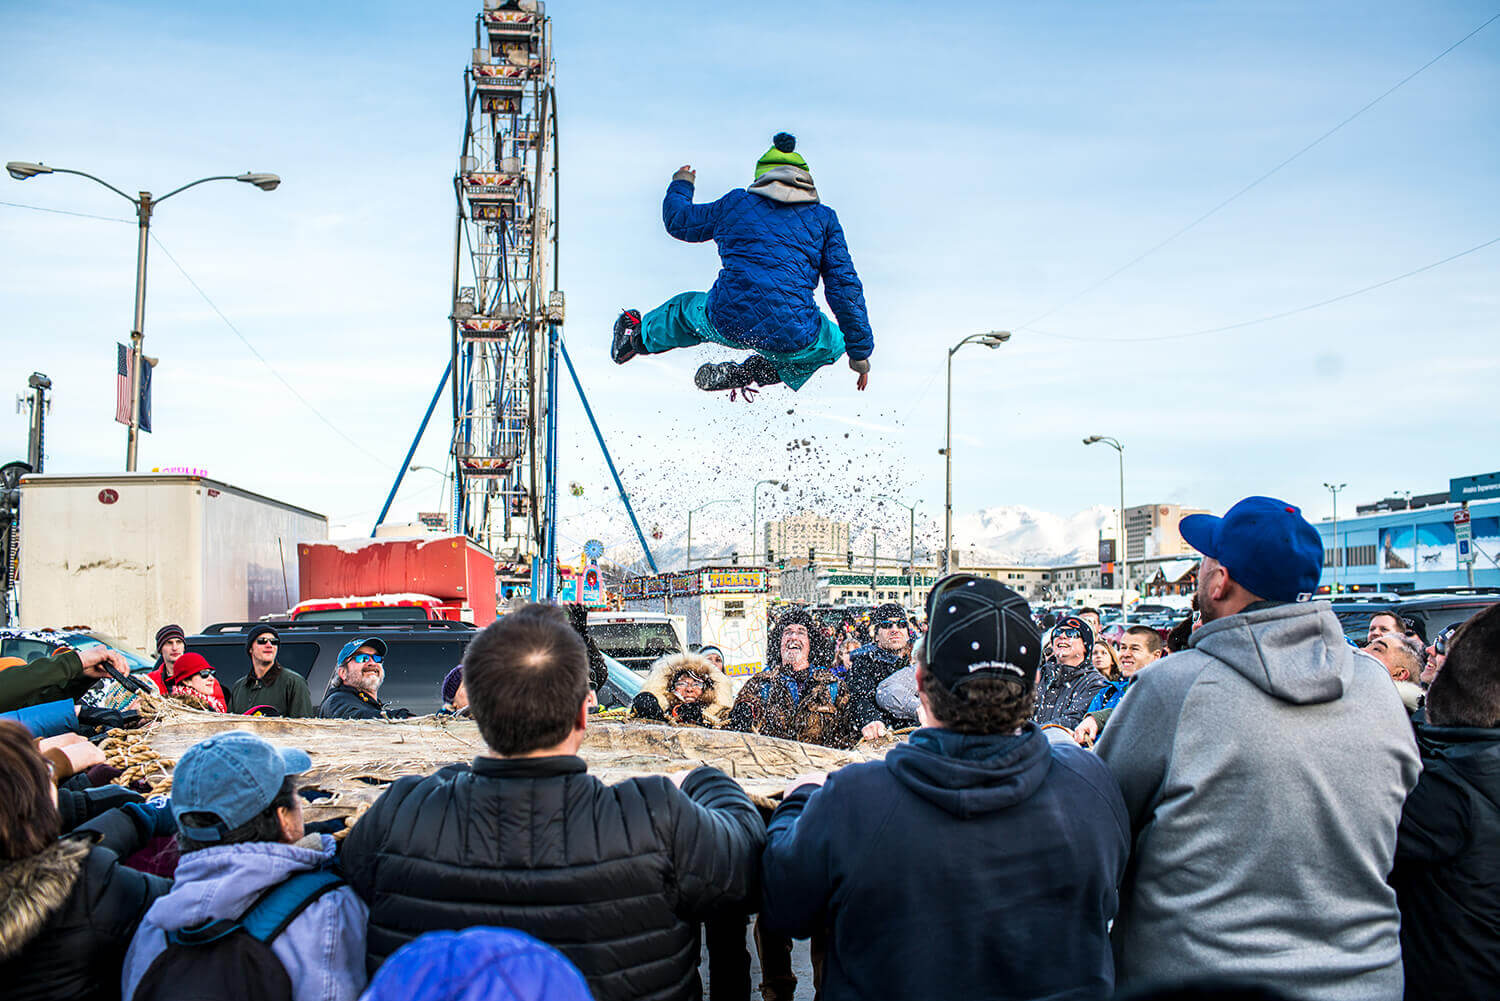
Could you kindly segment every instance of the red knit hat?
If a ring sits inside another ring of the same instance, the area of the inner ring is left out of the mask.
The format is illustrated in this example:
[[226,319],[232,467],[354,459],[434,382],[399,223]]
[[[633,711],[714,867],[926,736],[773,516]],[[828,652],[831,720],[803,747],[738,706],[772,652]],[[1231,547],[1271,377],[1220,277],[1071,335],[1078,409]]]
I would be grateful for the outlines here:
[[189,652],[182,655],[175,663],[167,680],[169,688],[186,681],[191,677],[204,671],[213,671],[212,666],[202,655]]

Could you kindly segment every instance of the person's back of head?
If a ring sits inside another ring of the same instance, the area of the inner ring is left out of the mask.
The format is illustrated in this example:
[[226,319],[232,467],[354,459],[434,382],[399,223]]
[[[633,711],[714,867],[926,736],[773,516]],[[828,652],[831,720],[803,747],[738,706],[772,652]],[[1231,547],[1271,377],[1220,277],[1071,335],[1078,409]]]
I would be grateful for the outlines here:
[[204,739],[184,753],[174,770],[171,807],[178,824],[178,846],[184,854],[207,848],[259,842],[294,843],[305,835],[296,776],[311,768],[311,758],[299,749],[279,748],[247,731],[229,731]]
[[1427,718],[1433,725],[1490,728],[1500,727],[1500,603],[1472,617],[1449,641],[1442,669],[1433,681],[1427,695]]
[[478,926],[461,931],[428,932],[401,947],[381,966],[360,1001],[586,1001],[592,997],[584,977],[559,951],[522,932],[512,929]]
[[559,607],[532,603],[497,619],[470,642],[463,658],[463,676],[472,714],[489,748],[501,756],[515,756],[555,747],[576,731],[580,714],[589,695],[589,651]]
[[0,862],[14,861],[37,854],[55,841],[61,831],[62,821],[51,792],[51,783],[47,763],[37,751],[32,736],[26,728],[12,721],[0,720]]
[[1033,709],[1035,681],[1041,658],[1041,639],[1031,618],[1029,606],[1019,595],[995,581],[957,573],[938,582],[929,594],[927,605],[929,629],[913,650],[919,691],[933,723],[944,729],[971,735],[1014,733],[1030,718]]

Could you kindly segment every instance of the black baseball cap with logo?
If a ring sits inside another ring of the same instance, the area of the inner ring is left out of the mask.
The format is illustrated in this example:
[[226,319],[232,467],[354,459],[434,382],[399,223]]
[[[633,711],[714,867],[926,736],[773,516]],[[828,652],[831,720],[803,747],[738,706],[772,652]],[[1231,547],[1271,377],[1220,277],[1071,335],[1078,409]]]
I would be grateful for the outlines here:
[[927,674],[954,692],[973,678],[1007,678],[1018,681],[1028,689],[1032,687],[1041,661],[1041,637],[1032,620],[1030,606],[1018,593],[991,579],[968,574],[953,574],[937,582],[929,593],[925,606],[929,627],[922,639],[920,655]]

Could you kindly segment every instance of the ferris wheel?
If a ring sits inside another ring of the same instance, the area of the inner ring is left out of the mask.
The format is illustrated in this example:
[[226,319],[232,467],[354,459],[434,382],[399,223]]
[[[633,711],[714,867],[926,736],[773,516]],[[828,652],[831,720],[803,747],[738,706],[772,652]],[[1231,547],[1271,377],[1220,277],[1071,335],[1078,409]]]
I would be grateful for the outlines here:
[[452,348],[453,478],[451,526],[485,547],[518,575],[526,573],[551,550],[555,495],[550,462],[555,451],[556,341],[564,304],[557,286],[557,130],[550,18],[537,0],[487,0],[477,18],[472,60],[465,72],[466,124],[454,186],[457,204],[453,270]]

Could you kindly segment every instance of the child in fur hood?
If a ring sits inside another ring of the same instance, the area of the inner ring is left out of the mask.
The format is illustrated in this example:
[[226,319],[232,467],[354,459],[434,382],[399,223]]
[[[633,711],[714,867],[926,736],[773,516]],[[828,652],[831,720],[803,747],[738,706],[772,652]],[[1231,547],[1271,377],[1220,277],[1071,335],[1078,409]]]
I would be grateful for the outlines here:
[[632,707],[636,717],[679,725],[723,727],[735,699],[729,675],[699,654],[680,653],[661,658],[654,663]]

